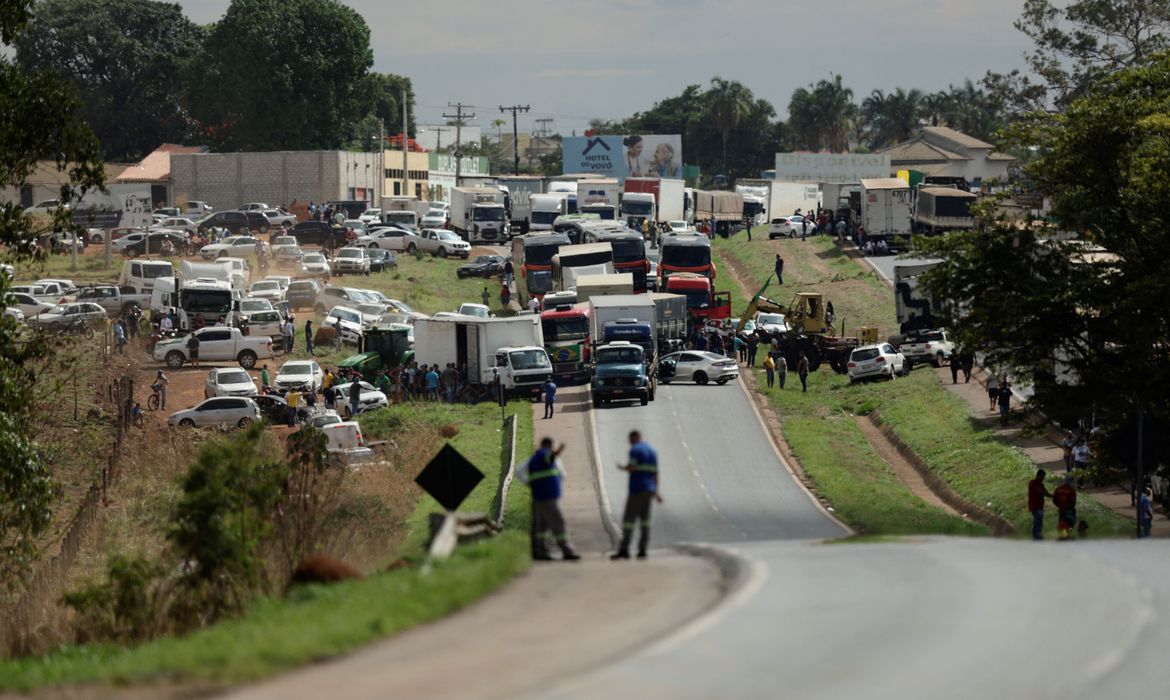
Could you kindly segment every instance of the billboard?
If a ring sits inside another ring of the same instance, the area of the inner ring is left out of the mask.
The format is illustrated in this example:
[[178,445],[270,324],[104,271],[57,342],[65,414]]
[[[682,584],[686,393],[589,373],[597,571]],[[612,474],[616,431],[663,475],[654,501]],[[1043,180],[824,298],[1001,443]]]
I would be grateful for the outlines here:
[[606,135],[602,136],[564,138],[562,144],[563,174],[589,173],[623,180],[627,177],[651,177],[682,178],[683,166],[680,135]]
[[889,178],[892,172],[889,154],[860,154],[776,153],[775,180],[790,182],[814,182],[836,184],[845,184],[856,183],[865,178]]

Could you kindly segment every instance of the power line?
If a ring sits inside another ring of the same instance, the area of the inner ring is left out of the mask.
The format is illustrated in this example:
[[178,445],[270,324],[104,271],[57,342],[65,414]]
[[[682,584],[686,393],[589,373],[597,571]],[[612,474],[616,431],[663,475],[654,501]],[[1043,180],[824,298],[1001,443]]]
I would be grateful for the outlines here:
[[516,105],[508,107],[500,106],[499,109],[501,113],[508,111],[512,112],[513,120],[513,134],[514,156],[514,174],[518,176],[519,172],[520,159],[518,149],[518,139],[517,112],[529,112],[530,105]]
[[464,114],[464,109],[474,109],[474,105],[466,105],[462,103],[448,103],[448,107],[454,107],[457,113],[453,115],[444,113],[443,117],[447,119],[455,119],[456,141],[454,153],[456,161],[455,184],[458,188],[461,172],[460,164],[461,158],[461,128],[465,119],[474,119],[476,115],[474,113]]

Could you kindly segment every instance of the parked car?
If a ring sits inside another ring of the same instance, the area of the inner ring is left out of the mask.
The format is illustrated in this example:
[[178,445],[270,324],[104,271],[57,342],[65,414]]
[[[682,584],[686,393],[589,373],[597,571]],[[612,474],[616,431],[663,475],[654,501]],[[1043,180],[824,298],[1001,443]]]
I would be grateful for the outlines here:
[[113,249],[118,250],[117,242],[124,237],[130,234],[140,234],[145,235],[145,231],[137,227],[127,227],[115,227],[107,230],[97,229],[88,232],[89,236],[89,240],[91,244],[102,244],[108,236],[112,242]]
[[272,280],[260,280],[252,284],[248,292],[250,297],[257,298],[267,299],[274,302],[283,299],[284,295],[284,291],[278,281]]
[[252,337],[266,336],[274,339],[282,336],[282,328],[285,316],[278,310],[274,309],[266,311],[253,311],[241,319],[246,319],[247,324],[246,333]]
[[153,210],[152,214],[156,216],[160,216],[165,218],[170,217],[180,217],[184,214],[179,207],[163,207],[161,208],[157,208]]
[[331,278],[331,268],[328,260],[323,254],[317,253],[310,253],[303,256],[299,264],[299,271],[302,276],[313,277],[317,277],[327,279]]
[[238,368],[214,368],[207,375],[204,385],[204,394],[205,398],[220,396],[252,396],[258,393],[255,381],[245,370]]
[[320,221],[307,221],[298,223],[291,229],[290,233],[297,241],[299,245],[313,244],[325,247],[334,247],[346,244],[346,229],[339,227],[335,227],[328,223]]
[[355,308],[337,305],[333,307],[321,322],[322,327],[336,328],[339,321],[341,326],[342,342],[356,345],[360,342],[364,329],[364,321],[362,313]]
[[[769,239],[788,236],[798,236],[802,234],[803,224],[806,218],[801,215],[793,215],[785,217],[773,218],[769,225]],[[809,218],[807,233],[811,234],[815,233],[816,225],[814,221]]]
[[197,233],[198,228],[197,224],[189,218],[178,216],[170,216],[162,220],[155,228],[159,228],[180,231],[191,234]]
[[954,344],[945,330],[931,330],[908,334],[897,350],[902,353],[906,360],[912,363],[923,362],[929,362],[939,368],[949,360],[954,352]]
[[200,250],[200,255],[205,259],[209,260],[222,257],[243,257],[257,254],[260,248],[266,245],[260,239],[250,236],[231,236],[218,243],[203,246]]
[[905,357],[888,343],[864,346],[854,349],[850,355],[847,365],[847,372],[851,383],[867,378],[886,377],[893,380],[897,375],[906,373],[908,366]]
[[360,303],[364,303],[370,300],[367,296],[351,288],[327,285],[321,291],[318,295],[314,307],[318,313],[324,313],[339,305],[353,306]]
[[[214,326],[198,330],[193,333],[200,341],[198,358],[200,362],[237,362],[246,369],[254,367],[258,358],[270,359],[275,357],[271,338],[262,336],[245,336],[239,328]],[[190,360],[187,345],[189,338],[185,336],[178,338],[162,340],[156,344],[152,355],[155,361],[165,361],[170,369],[179,369]]]
[[491,316],[489,307],[478,303],[463,303],[457,310],[457,314],[464,315],[474,316],[482,318],[488,318]]
[[379,322],[381,318],[390,312],[390,307],[380,303],[369,302],[360,304],[354,308],[361,314],[363,326],[369,327]]
[[356,247],[345,247],[337,251],[333,258],[331,271],[333,275],[352,274],[362,274],[369,275],[371,271],[371,262],[364,248]]
[[216,228],[226,229],[230,234],[235,235],[248,232],[250,225],[248,215],[240,211],[225,211],[211,214],[197,222],[198,229],[204,231]]
[[78,290],[77,301],[87,301],[99,304],[111,314],[124,314],[135,309],[139,310],[150,307],[151,293],[138,293],[133,286],[101,285],[96,285]]
[[306,279],[304,280],[296,280],[291,283],[285,293],[285,297],[291,308],[295,309],[304,308],[310,308],[314,306],[321,289],[320,283],[312,279]]
[[703,351],[684,351],[665,355],[658,362],[658,377],[660,382],[664,384],[674,381],[688,380],[704,386],[711,380],[721,385],[739,377],[738,365],[735,360],[719,354]]
[[168,422],[170,426],[197,427],[220,425],[232,425],[243,428],[262,418],[259,407],[255,401],[246,397],[213,397],[205,400],[192,408],[176,412],[169,417]]
[[248,297],[241,300],[236,304],[236,310],[241,317],[248,319],[251,314],[264,311],[272,311],[275,307],[270,299]]
[[[139,229],[130,229],[124,234],[116,238],[112,238],[111,249],[114,252],[123,253],[127,247],[141,242],[147,237],[147,232]],[[101,243],[100,240],[95,242]]]
[[299,360],[286,362],[280,369],[273,383],[279,391],[286,392],[291,389],[299,389],[308,388],[317,393],[324,385],[324,373],[319,364],[313,360]]
[[380,249],[398,251],[407,251],[418,239],[417,234],[400,227],[387,227],[374,230],[364,236],[358,238],[355,242],[355,246],[373,249]]
[[194,200],[189,200],[183,208],[182,215],[197,218],[201,218],[213,212],[214,208],[208,203],[204,201]]
[[446,224],[447,218],[446,212],[432,210],[422,217],[419,224],[424,228],[438,228],[442,227]]
[[787,333],[788,327],[784,315],[775,313],[759,313],[756,318],[756,326],[771,335]]
[[495,277],[502,273],[504,265],[504,257],[496,255],[489,255],[485,256],[478,256],[469,262],[462,265],[456,270],[457,278],[478,277],[488,278]]
[[412,241],[408,246],[408,252],[413,252],[411,245],[417,246],[417,249],[441,257],[458,257],[469,258],[471,246],[457,234],[445,229],[424,229],[420,234],[417,241]]
[[370,260],[370,272],[382,272],[391,269],[397,269],[397,260],[395,255],[391,250],[371,249],[366,252]]
[[18,308],[7,306],[3,310],[3,314],[5,317],[12,318],[17,324],[21,324],[25,322],[26,318],[25,314]]
[[381,218],[381,208],[370,208],[363,212],[359,218],[362,221],[367,224],[379,222]]
[[[388,406],[388,399],[383,393],[367,382],[359,382],[360,389],[358,414]],[[335,395],[334,408],[343,418],[348,419],[353,417],[349,395],[350,383],[334,384]]]
[[257,394],[251,398],[257,403],[263,417],[271,422],[284,424],[287,419],[288,409],[286,400],[280,396],[272,394]]
[[30,318],[54,308],[55,304],[39,299],[30,294],[17,292],[7,294],[5,298],[7,307],[16,309],[20,311],[24,317]]
[[266,281],[274,281],[278,283],[283,291],[286,291],[293,280],[293,277],[288,275],[268,275],[263,279]]
[[262,211],[272,209],[270,205],[266,203],[252,202],[254,203],[246,203],[239,207],[239,211],[243,212],[254,211]]
[[367,232],[367,225],[365,221],[359,218],[357,219],[349,219],[345,220],[343,226],[348,229],[352,230],[359,237],[365,235]]
[[[186,237],[180,233],[170,232],[152,232],[122,247],[121,252],[124,256],[131,257],[151,254],[174,255],[185,249],[187,242]],[[122,239],[113,243],[116,244],[127,239]]]
[[92,327],[105,321],[107,317],[107,311],[98,304],[91,302],[75,302],[58,305],[35,316],[27,319],[30,325],[48,330],[61,330],[76,324]]
[[295,225],[298,221],[296,216],[282,209],[276,208],[274,209],[266,209],[261,212],[268,220],[269,224],[273,227],[279,227],[283,225],[291,226]]

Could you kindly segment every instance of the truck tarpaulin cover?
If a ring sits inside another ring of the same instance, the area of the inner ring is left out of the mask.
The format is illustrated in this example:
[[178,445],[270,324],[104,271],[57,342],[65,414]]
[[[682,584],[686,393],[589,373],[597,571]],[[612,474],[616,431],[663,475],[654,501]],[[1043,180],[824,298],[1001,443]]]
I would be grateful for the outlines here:
[[743,197],[741,193],[725,191],[696,191],[696,212],[695,219],[700,220],[739,221],[743,215]]
[[652,177],[677,178],[681,176],[683,160],[680,135],[635,135],[614,135],[564,138],[562,144],[563,172],[567,174],[590,173],[623,180],[627,177]]

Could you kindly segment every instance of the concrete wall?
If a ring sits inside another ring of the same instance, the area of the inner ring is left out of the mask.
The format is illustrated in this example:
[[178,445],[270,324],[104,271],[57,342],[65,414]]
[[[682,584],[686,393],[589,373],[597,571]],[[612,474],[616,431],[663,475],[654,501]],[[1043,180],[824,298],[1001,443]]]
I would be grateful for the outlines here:
[[[271,152],[171,155],[172,199],[205,200],[218,210],[232,210],[247,202],[263,202],[276,206],[289,206],[295,201],[301,203],[360,198],[372,202],[380,201],[382,180],[380,153],[332,151]],[[351,191],[364,190],[364,197],[351,197]]]

